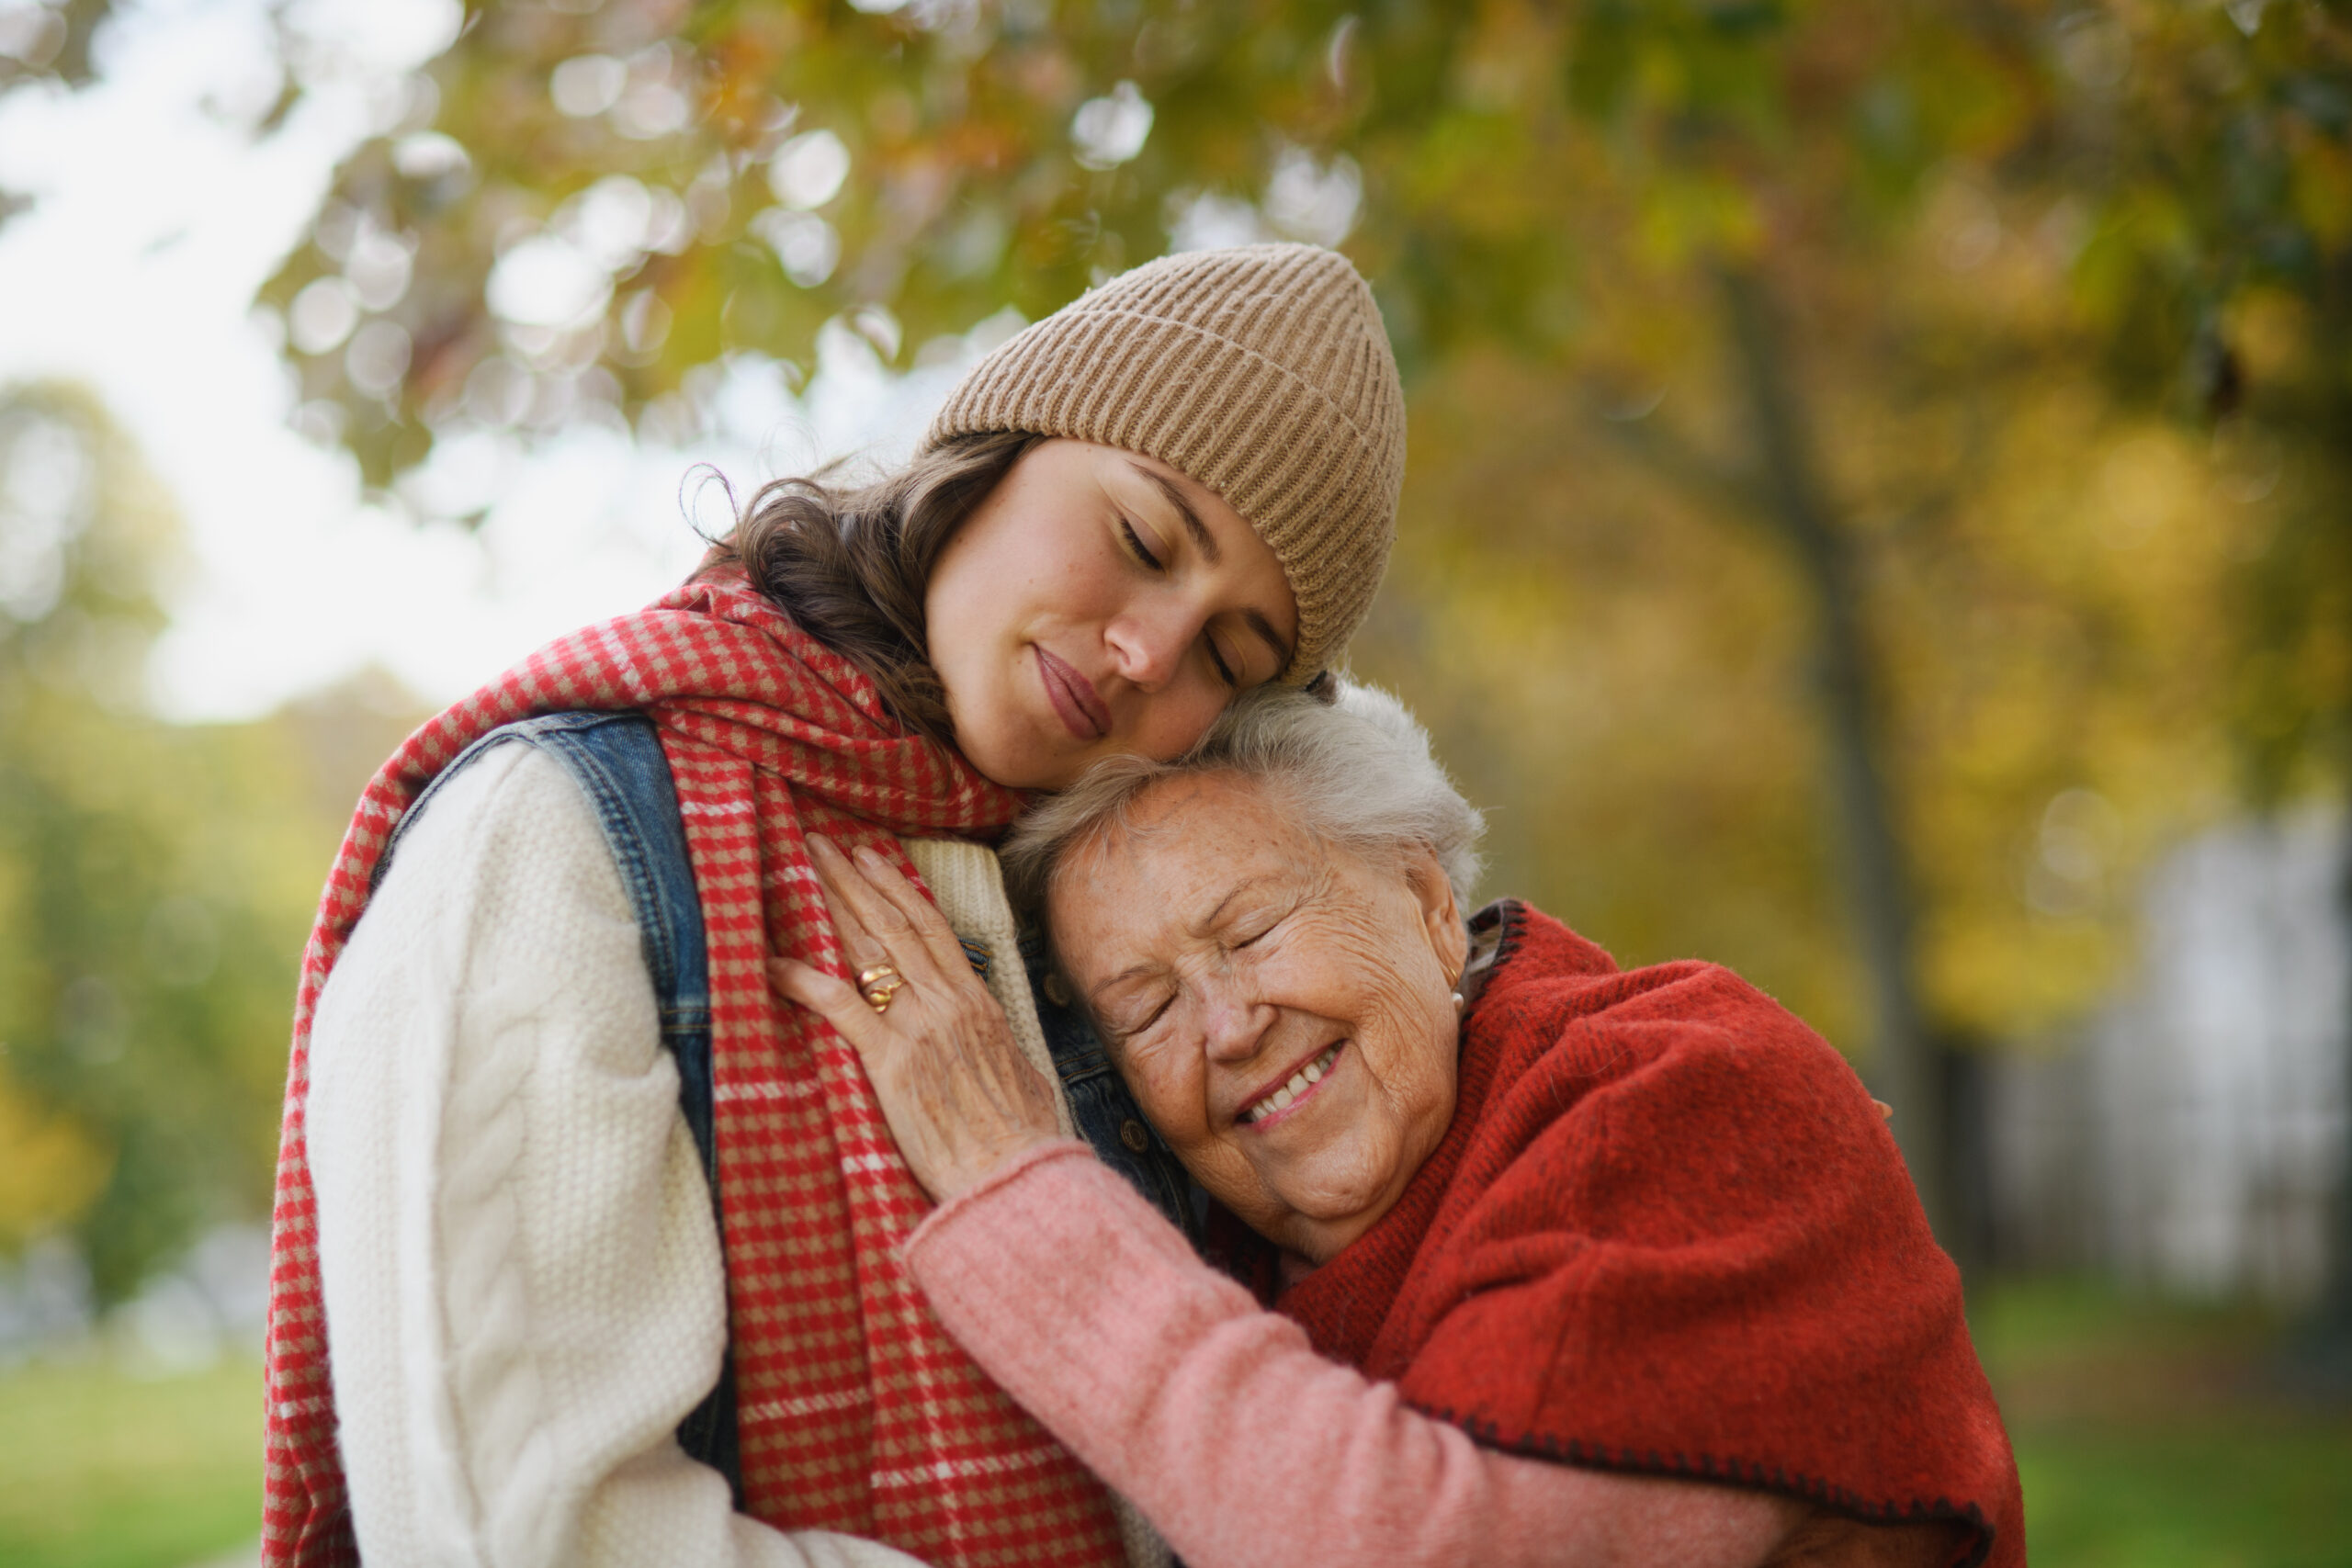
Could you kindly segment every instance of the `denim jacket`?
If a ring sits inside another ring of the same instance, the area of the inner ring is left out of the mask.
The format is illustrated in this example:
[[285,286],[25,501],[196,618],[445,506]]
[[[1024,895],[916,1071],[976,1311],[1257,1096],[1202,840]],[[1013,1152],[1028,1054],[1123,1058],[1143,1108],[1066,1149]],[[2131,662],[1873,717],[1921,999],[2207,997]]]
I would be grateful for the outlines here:
[[1166,1218],[1197,1244],[1204,1199],[1159,1135],[1143,1116],[1090,1024],[1050,966],[1043,932],[1026,926],[1021,937],[1021,953],[1040,1024],[1080,1134],[1105,1164],[1124,1177]]

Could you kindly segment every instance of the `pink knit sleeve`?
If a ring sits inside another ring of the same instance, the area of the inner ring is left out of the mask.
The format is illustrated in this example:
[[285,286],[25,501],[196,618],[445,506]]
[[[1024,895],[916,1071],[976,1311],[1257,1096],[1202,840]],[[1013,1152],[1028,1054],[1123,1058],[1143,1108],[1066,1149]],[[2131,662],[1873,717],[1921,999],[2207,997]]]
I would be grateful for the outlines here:
[[1201,1262],[1180,1235],[1081,1144],[1059,1141],[1031,1153],[932,1215],[908,1243],[909,1266],[948,1329],[1002,1384],[1105,1480],[1137,1504],[1192,1568],[1288,1568],[1304,1562],[1440,1564],[1757,1564],[1805,1512],[1798,1504],[1707,1484],[1614,1475],[1494,1452],[1401,1404],[1395,1389],[1319,1357],[1300,1330]]

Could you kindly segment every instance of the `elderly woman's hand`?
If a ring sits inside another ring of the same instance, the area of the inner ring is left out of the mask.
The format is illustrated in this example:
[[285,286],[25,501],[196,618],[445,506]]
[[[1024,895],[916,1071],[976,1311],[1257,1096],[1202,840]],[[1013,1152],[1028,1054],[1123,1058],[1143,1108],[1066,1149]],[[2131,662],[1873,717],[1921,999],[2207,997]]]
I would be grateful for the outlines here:
[[770,980],[778,994],[821,1015],[857,1049],[894,1136],[918,1181],[940,1202],[956,1196],[1029,1147],[1059,1135],[1051,1086],[1020,1053],[1002,1009],[974,973],[961,943],[931,901],[882,856],[860,848],[854,864],[827,840],[811,835],[810,852],[848,964],[854,974],[888,964],[902,982],[879,1010],[852,984],[785,956],[769,959]]

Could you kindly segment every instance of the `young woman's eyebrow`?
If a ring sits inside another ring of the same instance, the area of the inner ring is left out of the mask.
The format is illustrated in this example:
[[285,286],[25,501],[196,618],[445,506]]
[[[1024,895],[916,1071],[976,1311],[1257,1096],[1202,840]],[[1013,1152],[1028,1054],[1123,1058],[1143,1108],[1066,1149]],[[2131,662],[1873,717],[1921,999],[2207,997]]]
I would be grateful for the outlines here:
[[1221,564],[1222,552],[1214,537],[1181,488],[1172,480],[1140,463],[1130,462],[1131,468],[1157,487],[1176,512],[1203,558],[1212,566]]
[[[1157,487],[1181,519],[1203,558],[1213,567],[1222,563],[1222,550],[1178,483],[1142,464],[1130,461],[1131,468]],[[1243,620],[1274,654],[1276,671],[1288,668],[1293,652],[1263,613],[1253,609],[1244,612]]]

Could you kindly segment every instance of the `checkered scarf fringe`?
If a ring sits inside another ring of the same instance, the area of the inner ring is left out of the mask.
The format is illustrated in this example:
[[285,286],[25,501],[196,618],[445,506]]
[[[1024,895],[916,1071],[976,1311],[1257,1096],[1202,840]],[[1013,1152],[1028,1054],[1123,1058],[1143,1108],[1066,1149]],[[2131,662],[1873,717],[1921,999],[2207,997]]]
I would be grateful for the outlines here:
[[805,850],[807,830],[876,846],[912,875],[892,834],[992,830],[1012,818],[1019,801],[945,749],[899,729],[863,675],[737,581],[690,584],[647,609],[565,637],[417,730],[366,789],[328,880],[300,974],[276,1190],[268,1342],[264,1555],[266,1564],[343,1565],[358,1560],[336,1443],[304,1122],[310,1028],[319,994],[360,916],[390,832],[426,783],[472,740],[503,724],[547,711],[634,708],[654,718],[673,773],[705,918],[711,992],[715,1116],[743,1473],[750,1513],[780,1529],[825,1529],[879,1540],[936,1565],[1113,1564],[1124,1562],[1108,1494],[970,1360],[932,1316],[897,1260],[897,1247],[930,1209],[891,1140],[854,1052],[827,1024],[771,998],[763,964],[769,946],[841,973],[842,963]]

